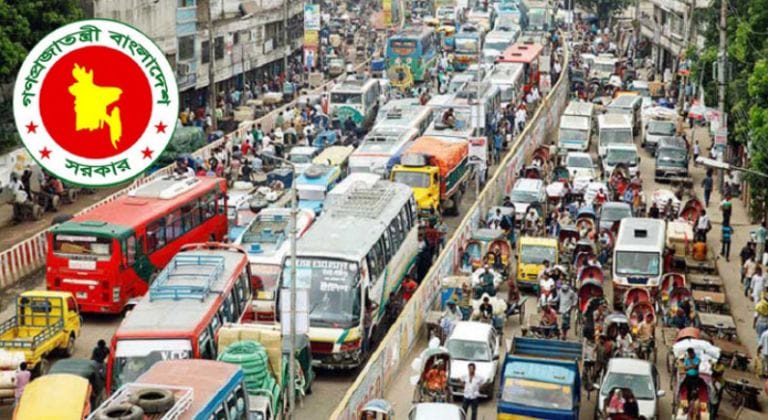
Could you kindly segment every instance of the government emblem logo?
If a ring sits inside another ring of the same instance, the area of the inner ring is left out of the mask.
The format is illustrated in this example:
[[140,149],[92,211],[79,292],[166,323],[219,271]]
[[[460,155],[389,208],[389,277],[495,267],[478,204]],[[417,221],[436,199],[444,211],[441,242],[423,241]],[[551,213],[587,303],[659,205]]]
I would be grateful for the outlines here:
[[174,73],[163,52],[153,41],[137,29],[117,21],[94,19],[75,22],[62,27],[49,34],[34,47],[22,65],[15,84],[13,102],[15,122],[24,146],[42,168],[69,183],[90,187],[102,187],[126,182],[146,171],[165,149],[174,133],[179,106],[178,91]]

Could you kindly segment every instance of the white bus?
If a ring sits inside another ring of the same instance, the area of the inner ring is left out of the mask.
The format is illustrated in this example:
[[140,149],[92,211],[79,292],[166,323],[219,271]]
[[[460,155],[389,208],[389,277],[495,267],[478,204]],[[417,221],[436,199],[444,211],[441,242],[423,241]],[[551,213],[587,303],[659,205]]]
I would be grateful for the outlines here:
[[427,106],[423,106],[419,104],[399,105],[392,106],[388,103],[385,107],[387,108],[384,113],[380,112],[374,128],[383,127],[391,127],[403,130],[411,128],[418,130],[419,135],[423,134],[429,125],[433,118],[433,112],[431,108]]
[[358,188],[371,188],[382,178],[378,175],[373,173],[359,172],[361,173],[351,173],[334,187],[326,196],[325,205],[327,207],[333,206],[342,201],[344,197],[348,195],[352,191]]
[[363,127],[368,126],[375,120],[376,104],[379,98],[381,87],[378,79],[366,78],[350,78],[333,87],[330,94],[329,108],[329,112],[332,118],[338,119],[342,126],[347,119],[351,118],[358,127]]
[[489,76],[490,83],[500,89],[501,101],[501,109],[505,108],[510,103],[516,104],[520,102],[523,96],[523,88],[525,84],[524,70],[526,66],[522,63],[497,63]]
[[[380,180],[372,188],[356,188],[341,200],[328,208],[326,212],[298,242],[296,273],[297,287],[309,289],[309,334],[314,363],[323,367],[345,369],[354,368],[363,363],[371,350],[369,338],[363,328],[365,301],[376,303],[380,309],[385,307],[390,293],[398,290],[406,273],[412,268],[418,252],[417,237],[417,211],[411,188],[403,184]],[[385,312],[379,310],[372,313],[372,327],[375,331]],[[286,263],[283,274],[283,287],[290,287],[290,264]]]
[[591,133],[591,120],[585,117],[570,115],[561,115],[558,133],[558,147],[563,150],[571,150],[583,152],[587,152],[589,148]]
[[356,150],[351,155],[349,161],[349,166],[351,174],[358,173],[373,173],[383,178],[387,177],[389,171],[393,165],[399,158],[400,154],[406,149],[408,144],[420,136],[419,132],[416,128],[380,127],[377,125],[372,131],[368,133]]
[[663,273],[663,258],[665,246],[665,224],[663,220],[647,218],[625,218],[621,220],[613,255],[612,272],[614,295],[621,297],[628,288],[633,287],[657,288]]
[[[255,322],[273,322],[275,318],[275,303],[279,279],[284,261],[289,252],[290,216],[291,208],[264,208],[259,213],[233,242],[243,247],[247,253],[250,267],[253,298],[251,306]],[[299,209],[297,216],[297,239],[301,237],[311,225],[315,218],[313,211],[306,209]]]
[[602,114],[598,116],[598,154],[600,159],[604,158],[607,151],[608,146],[614,144],[633,144],[634,142],[632,122],[629,115],[619,114]]

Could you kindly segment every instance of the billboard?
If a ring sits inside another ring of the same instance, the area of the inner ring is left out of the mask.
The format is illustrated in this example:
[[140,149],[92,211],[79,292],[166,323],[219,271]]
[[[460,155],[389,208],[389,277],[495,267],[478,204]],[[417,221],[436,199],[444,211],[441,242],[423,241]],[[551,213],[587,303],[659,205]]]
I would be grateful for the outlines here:
[[304,66],[311,71],[318,66],[319,36],[319,32],[321,28],[321,18],[319,5],[315,4],[304,4],[304,52],[303,50]]

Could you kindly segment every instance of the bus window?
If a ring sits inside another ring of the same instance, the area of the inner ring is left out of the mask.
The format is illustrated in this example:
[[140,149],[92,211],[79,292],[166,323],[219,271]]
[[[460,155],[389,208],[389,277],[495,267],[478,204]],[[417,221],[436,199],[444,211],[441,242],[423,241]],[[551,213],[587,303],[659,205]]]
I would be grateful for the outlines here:
[[147,244],[148,254],[152,254],[157,250],[165,246],[166,242],[165,233],[165,220],[166,219],[162,218],[148,225],[146,230],[147,234]]
[[[215,313],[211,321],[211,327],[210,325],[212,335],[216,335],[215,334],[221,326],[222,325],[222,321],[219,313]],[[221,312],[221,309],[218,311]]]
[[206,199],[206,205],[205,203],[206,210],[204,218],[207,220],[208,219],[212,217],[216,214],[216,207],[217,203],[216,202],[215,195],[213,194],[209,194]]
[[168,242],[171,242],[182,235],[182,224],[181,211],[177,209],[170,213],[166,219],[166,238]]
[[136,236],[130,236],[127,240],[127,260],[128,266],[132,266],[136,260]]
[[[226,211],[226,205],[225,198],[226,200],[226,195],[222,193],[221,192],[218,196],[217,205],[217,210],[219,214],[224,214]],[[222,205],[218,205],[218,202],[225,203]]]
[[383,244],[382,248],[383,252],[383,254],[385,257],[385,261],[389,261],[392,258],[393,254],[389,237],[388,233],[385,231],[382,235],[379,242]]
[[225,408],[223,401],[216,409],[215,413],[212,417],[212,419],[217,420],[227,420],[227,416]]
[[195,202],[191,202],[181,207],[181,217],[183,224],[183,232],[187,232],[191,230],[197,226],[198,222],[195,217]]
[[238,290],[239,286],[236,282],[231,291],[228,296],[229,296],[232,303],[232,307],[235,319],[239,318],[239,316],[242,312],[245,305],[239,295]]

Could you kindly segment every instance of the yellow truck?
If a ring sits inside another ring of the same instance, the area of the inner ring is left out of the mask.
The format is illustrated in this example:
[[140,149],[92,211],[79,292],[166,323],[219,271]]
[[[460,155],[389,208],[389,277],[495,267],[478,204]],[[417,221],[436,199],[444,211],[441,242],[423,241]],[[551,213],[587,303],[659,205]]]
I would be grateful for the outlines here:
[[427,211],[433,209],[439,212],[444,211],[450,215],[458,215],[461,196],[466,188],[466,183],[469,176],[468,163],[469,143],[465,140],[449,139],[427,136],[416,139],[400,157],[400,163],[393,167],[390,176],[391,181],[403,183],[411,187],[420,211]]
[[58,350],[68,357],[74,353],[75,340],[80,334],[82,322],[76,301],[71,293],[65,292],[41,291],[28,291],[19,295],[16,300],[16,315],[10,319],[0,324],[0,349],[10,352],[23,353],[29,369],[36,374],[45,374],[49,366],[46,357],[51,353]]

